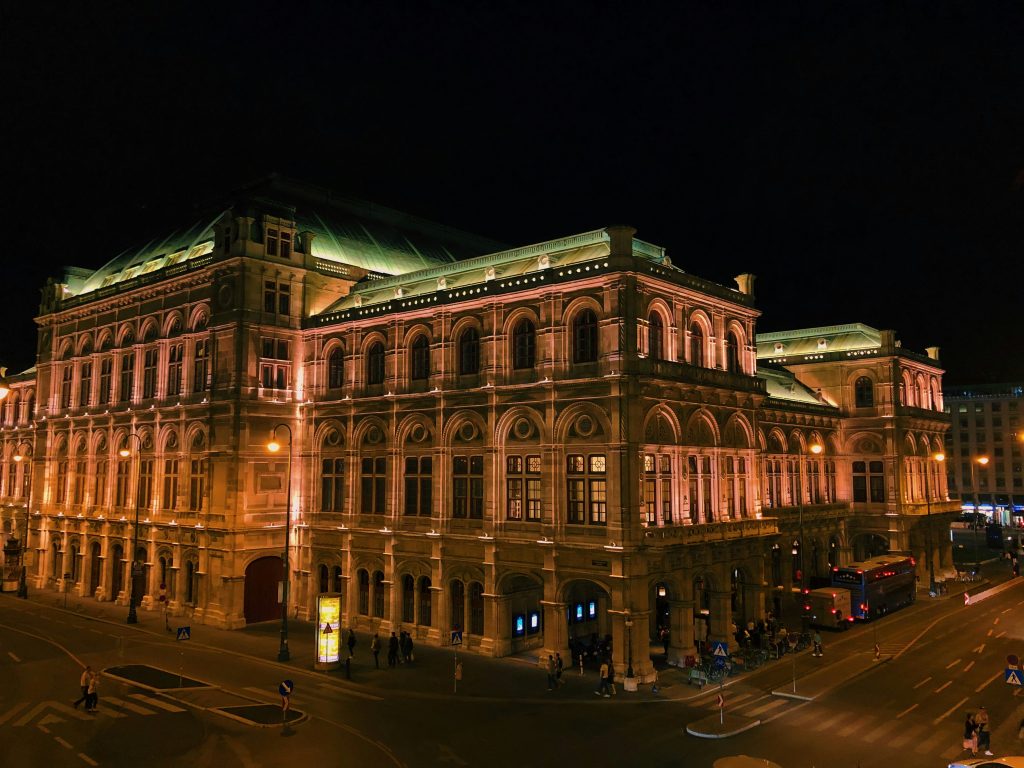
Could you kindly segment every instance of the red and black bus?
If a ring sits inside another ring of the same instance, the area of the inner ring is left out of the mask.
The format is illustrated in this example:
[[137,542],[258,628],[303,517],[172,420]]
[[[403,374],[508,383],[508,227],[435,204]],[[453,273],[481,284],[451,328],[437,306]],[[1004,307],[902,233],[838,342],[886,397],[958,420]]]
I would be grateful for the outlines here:
[[914,602],[916,595],[916,564],[914,558],[895,555],[885,555],[861,562],[832,568],[832,586],[845,588],[851,591],[851,610],[855,618],[864,620],[875,618]]

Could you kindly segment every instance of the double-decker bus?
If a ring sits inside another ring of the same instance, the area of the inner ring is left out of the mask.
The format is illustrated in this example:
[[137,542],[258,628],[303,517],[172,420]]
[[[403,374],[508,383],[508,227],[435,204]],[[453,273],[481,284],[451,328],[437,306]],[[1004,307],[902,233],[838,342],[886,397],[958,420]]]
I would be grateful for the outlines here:
[[915,601],[916,581],[915,559],[909,557],[887,555],[841,567],[834,567],[832,573],[832,585],[850,590],[852,615],[856,618],[865,620],[877,617],[910,604]]

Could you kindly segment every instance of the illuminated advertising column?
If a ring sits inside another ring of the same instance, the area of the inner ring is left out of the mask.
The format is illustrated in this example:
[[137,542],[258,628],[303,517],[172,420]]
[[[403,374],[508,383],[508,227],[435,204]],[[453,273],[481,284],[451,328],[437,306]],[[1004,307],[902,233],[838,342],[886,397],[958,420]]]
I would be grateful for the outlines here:
[[317,600],[316,659],[314,667],[319,670],[328,670],[337,668],[340,664],[341,630],[340,622],[341,608],[341,596],[337,594],[319,594]]

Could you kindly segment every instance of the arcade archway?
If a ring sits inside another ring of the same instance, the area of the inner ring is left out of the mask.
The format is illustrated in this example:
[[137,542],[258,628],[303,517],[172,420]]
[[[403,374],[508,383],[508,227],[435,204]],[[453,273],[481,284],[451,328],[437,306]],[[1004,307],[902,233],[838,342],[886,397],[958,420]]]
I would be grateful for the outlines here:
[[283,579],[283,563],[280,557],[263,557],[253,561],[246,567],[244,587],[244,612],[246,623],[252,623],[280,618],[280,604],[278,600],[278,585]]

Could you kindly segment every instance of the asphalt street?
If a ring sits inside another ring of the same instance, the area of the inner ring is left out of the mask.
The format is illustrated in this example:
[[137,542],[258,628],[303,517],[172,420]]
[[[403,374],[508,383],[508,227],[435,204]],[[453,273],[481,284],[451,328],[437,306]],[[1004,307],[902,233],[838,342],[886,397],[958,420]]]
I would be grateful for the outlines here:
[[[963,714],[985,704],[991,716],[995,752],[1024,751],[1016,742],[1016,724],[1024,714],[1024,693],[1003,682],[1006,655],[1024,656],[1024,580],[1018,579],[983,601],[966,607],[960,595],[931,600],[925,595],[912,607],[841,634],[826,635],[823,659],[804,652],[725,680],[726,712],[762,721],[760,726],[734,737],[713,741],[686,735],[686,724],[717,712],[718,688],[692,688],[682,670],[664,669],[657,695],[647,686],[606,699],[594,697],[595,672],[566,669],[564,686],[550,693],[534,656],[491,660],[463,653],[464,678],[454,691],[454,649],[417,646],[414,665],[374,670],[365,635],[360,635],[349,681],[341,670],[323,674],[312,670],[312,630],[306,622],[292,624],[292,662],[277,663],[277,626],[272,623],[229,632],[196,626],[189,641],[177,641],[157,615],[141,611],[138,626],[124,624],[124,607],[74,600],[65,611],[58,595],[35,591],[28,602],[0,594],[0,673],[5,681],[0,698],[0,764],[55,767],[93,765],[275,766],[285,764],[368,766],[545,766],[581,762],[592,765],[712,766],[716,758],[739,753],[767,758],[786,768],[849,766],[941,766],[959,754]],[[277,684],[286,677],[296,682],[292,705],[303,716],[288,728],[236,719],[230,715],[236,706],[278,705]],[[148,665],[202,684],[163,690],[125,682],[113,672],[124,665]],[[108,671],[101,684],[99,712],[93,716],[72,708],[83,664]],[[797,693],[814,698],[808,702],[772,694],[792,689],[795,671]]]

